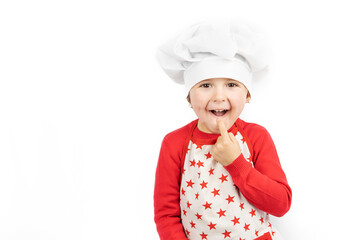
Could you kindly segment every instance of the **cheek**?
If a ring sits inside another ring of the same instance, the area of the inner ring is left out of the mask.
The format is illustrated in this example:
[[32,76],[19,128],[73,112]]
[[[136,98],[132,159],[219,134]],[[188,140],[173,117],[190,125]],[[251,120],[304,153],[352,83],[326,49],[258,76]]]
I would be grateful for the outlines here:
[[198,104],[193,104],[195,105],[192,105],[193,110],[198,117],[200,117],[206,113],[206,108],[205,108],[206,106]]
[[240,111],[244,108],[246,101],[246,96],[245,98],[241,96],[242,97],[237,96],[237,97],[231,99],[230,102],[232,107],[234,111]]
[[196,112],[205,111],[207,106],[208,101],[207,103],[206,97],[199,95],[201,94],[191,95],[191,105],[194,111]]
[[203,106],[202,102],[197,99],[198,98],[193,97],[192,99],[191,97],[191,106],[196,115],[199,116],[199,114],[201,114],[203,107]]

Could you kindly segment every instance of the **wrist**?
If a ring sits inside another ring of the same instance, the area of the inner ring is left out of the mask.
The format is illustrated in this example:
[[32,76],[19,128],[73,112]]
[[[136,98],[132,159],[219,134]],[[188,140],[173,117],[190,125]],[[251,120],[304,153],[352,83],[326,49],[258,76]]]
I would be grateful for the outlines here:
[[231,165],[235,160],[241,156],[241,152],[240,154],[229,158],[230,159],[232,160],[228,160],[222,163],[224,164],[221,164],[225,167]]
[[252,164],[245,159],[243,155],[244,154],[240,154],[238,158],[237,158],[231,163],[223,167],[230,173],[230,174],[232,177],[240,175],[240,174],[244,176],[248,174],[252,168]]

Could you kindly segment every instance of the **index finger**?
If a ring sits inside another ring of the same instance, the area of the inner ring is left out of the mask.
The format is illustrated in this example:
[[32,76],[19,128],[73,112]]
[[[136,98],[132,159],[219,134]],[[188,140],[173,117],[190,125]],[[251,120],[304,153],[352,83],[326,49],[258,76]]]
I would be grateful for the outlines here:
[[221,135],[224,139],[229,140],[230,138],[224,123],[222,120],[218,119],[217,118],[217,122]]

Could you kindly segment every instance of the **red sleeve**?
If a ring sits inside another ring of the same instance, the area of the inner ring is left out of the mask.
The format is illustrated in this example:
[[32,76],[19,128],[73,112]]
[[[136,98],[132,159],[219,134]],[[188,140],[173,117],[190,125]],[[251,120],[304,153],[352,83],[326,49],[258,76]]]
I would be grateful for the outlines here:
[[168,134],[163,140],[158,161],[155,179],[154,201],[155,221],[157,228],[157,230],[161,240],[187,240],[183,228],[180,216],[181,216],[179,200],[180,202],[180,189],[181,163],[181,157],[184,144],[184,137],[181,137],[178,133],[176,137],[172,134]]
[[284,171],[282,170],[275,146],[271,137],[265,128],[255,124],[253,124],[244,128],[245,133],[249,140],[253,151],[252,161],[254,162],[254,167],[246,160],[242,154],[231,164],[225,167],[230,174],[234,182],[245,197],[250,203],[261,210],[278,217],[283,216],[289,209],[291,204],[292,194],[291,188],[289,186]]

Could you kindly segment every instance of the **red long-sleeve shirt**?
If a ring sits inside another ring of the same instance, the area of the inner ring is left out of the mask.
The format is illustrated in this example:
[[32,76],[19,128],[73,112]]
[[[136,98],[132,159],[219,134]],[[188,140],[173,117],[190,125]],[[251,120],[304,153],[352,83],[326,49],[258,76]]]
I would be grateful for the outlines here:
[[[274,143],[266,129],[259,125],[238,119],[237,122],[244,132],[251,152],[254,168],[249,162],[245,160],[242,154],[232,163],[224,168],[229,172],[234,183],[249,202],[256,207],[261,210],[275,216],[283,216],[289,209],[291,204],[292,194],[291,189],[288,184],[285,174],[281,167]],[[180,215],[180,186],[182,163],[184,156],[184,147],[186,140],[197,121],[193,121],[185,126],[174,131],[166,135],[162,143],[156,172],[155,183],[154,200],[155,220],[160,239],[165,240],[183,240],[187,239],[182,226]],[[216,140],[219,135],[202,132],[196,127],[191,138],[204,139],[212,139]]]

